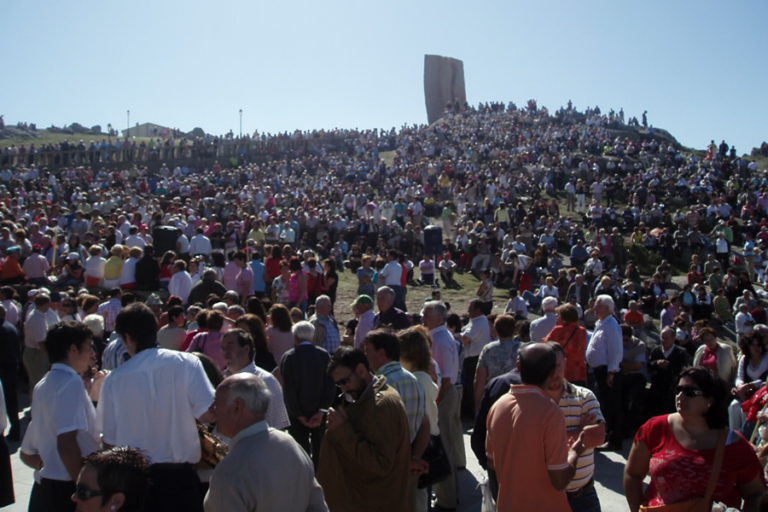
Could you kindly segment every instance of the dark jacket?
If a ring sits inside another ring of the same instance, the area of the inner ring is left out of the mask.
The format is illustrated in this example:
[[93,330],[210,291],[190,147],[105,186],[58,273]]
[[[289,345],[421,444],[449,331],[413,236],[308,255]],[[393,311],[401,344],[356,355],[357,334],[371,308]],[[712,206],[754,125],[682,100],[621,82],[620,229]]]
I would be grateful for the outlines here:
[[199,303],[204,304],[210,294],[215,294],[220,297],[223,297],[227,290],[220,281],[203,279],[192,287],[188,299],[188,303],[191,304]]
[[590,287],[586,283],[582,285],[577,294],[577,283],[572,283],[568,289],[566,296],[566,301],[570,301],[571,297],[576,297],[576,300],[582,307],[587,309],[591,295]]
[[0,326],[0,365],[7,367],[14,367],[18,365],[21,348],[19,332],[10,322],[3,322]]
[[327,369],[330,357],[326,350],[313,344],[300,344],[288,350],[283,356],[280,363],[280,369],[283,380],[283,390],[285,406],[290,417],[295,419],[301,416],[308,418],[315,414],[319,409],[328,408],[336,397],[336,387],[332,379],[327,373]]
[[491,408],[498,399],[510,390],[511,385],[516,385],[522,383],[519,372],[516,369],[509,372],[498,376],[494,378],[487,384],[475,419],[475,423],[471,439],[471,448],[477,457],[480,465],[487,470],[486,440],[487,430],[487,418]]
[[409,316],[404,312],[397,308],[393,307],[383,313],[380,312],[375,314],[373,324],[375,329],[387,327],[396,330],[400,330],[405,329],[411,326],[411,321]]
[[144,290],[151,290],[153,291],[159,289],[159,282],[160,266],[154,257],[144,255],[136,264],[136,268],[135,272],[137,289]]

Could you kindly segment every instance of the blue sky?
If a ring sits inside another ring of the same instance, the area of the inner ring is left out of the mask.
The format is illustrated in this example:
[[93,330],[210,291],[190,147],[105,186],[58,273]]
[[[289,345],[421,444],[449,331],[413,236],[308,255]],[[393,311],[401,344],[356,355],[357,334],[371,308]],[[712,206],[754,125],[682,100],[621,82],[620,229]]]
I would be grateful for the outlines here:
[[238,109],[243,109],[243,128],[246,132],[338,127],[383,128],[426,122],[423,89],[423,54],[438,54],[462,59],[469,103],[493,100],[524,102],[531,97],[553,110],[572,99],[577,108],[598,104],[603,109],[623,107],[628,116],[648,111],[651,124],[667,129],[685,145],[702,149],[712,138],[734,143],[741,154],[768,138],[768,108],[765,96],[768,4],[763,0],[727,2],[701,1],[507,1],[503,2],[415,1],[303,1],[284,2],[140,0],[131,2],[95,1],[5,0],[0,7],[0,30],[4,43],[0,89],[0,112],[7,122],[28,121],[43,126],[76,123],[126,128],[126,110],[131,110],[131,124],[149,122],[190,130],[198,125],[211,133],[238,132]]

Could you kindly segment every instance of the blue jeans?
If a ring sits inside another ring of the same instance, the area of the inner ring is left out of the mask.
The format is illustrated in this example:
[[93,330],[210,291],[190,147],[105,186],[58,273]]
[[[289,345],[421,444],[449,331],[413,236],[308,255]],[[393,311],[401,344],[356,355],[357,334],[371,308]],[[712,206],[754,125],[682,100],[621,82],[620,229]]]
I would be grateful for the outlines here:
[[579,493],[566,493],[569,504],[571,508],[572,512],[601,512],[601,509],[599,499],[593,484],[588,484],[590,485],[589,489],[585,489]]
[[543,297],[539,295],[536,295],[529,290],[525,290],[522,295],[522,298],[528,302],[529,310],[534,312],[538,311],[541,305]]

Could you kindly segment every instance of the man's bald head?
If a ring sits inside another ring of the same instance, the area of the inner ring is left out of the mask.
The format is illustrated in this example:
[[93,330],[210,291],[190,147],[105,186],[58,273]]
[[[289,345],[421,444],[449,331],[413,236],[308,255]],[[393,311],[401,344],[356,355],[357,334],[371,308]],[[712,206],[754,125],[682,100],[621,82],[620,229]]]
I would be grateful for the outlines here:
[[520,350],[518,364],[521,377],[523,384],[544,387],[547,381],[556,369],[557,361],[555,350],[548,343],[533,343],[525,346]]

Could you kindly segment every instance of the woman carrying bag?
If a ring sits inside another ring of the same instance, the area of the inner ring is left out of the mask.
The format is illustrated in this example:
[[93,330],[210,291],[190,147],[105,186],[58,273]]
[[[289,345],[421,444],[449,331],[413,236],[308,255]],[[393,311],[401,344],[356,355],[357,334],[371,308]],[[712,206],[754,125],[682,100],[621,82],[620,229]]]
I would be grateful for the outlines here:
[[[728,390],[724,382],[704,367],[692,367],[681,372],[676,389],[676,413],[654,417],[638,430],[624,471],[624,488],[630,511],[687,512],[710,512],[713,501],[745,511],[758,511],[765,488],[761,467],[752,447],[740,433],[728,429]],[[643,480],[648,473],[652,479],[650,485],[644,495]]]

